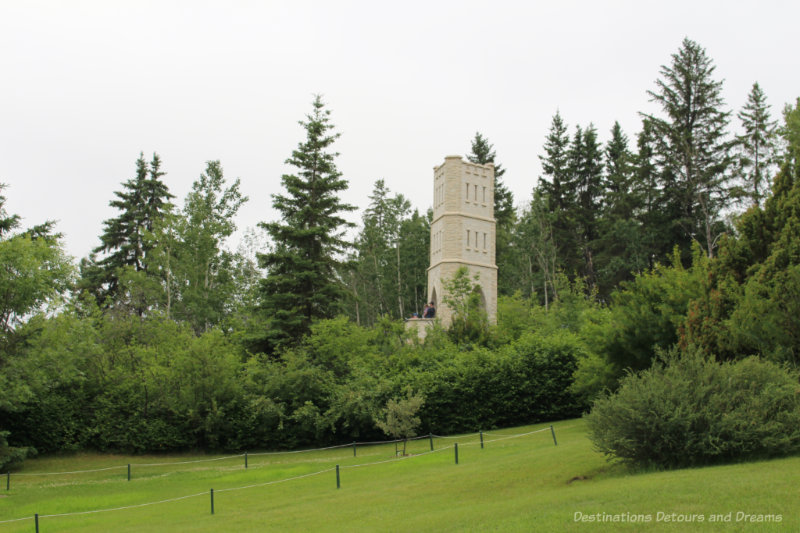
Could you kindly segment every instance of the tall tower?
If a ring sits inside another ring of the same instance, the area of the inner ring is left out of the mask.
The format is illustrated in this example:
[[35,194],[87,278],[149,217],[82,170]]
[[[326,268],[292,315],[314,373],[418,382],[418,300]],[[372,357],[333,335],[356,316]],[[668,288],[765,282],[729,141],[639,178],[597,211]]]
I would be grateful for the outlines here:
[[497,267],[495,263],[495,251],[496,237],[494,213],[494,168],[492,164],[482,165],[463,161],[460,156],[447,156],[443,164],[434,168],[434,205],[431,229],[430,264],[428,271],[428,300],[435,303],[438,316],[446,327],[451,322],[451,311],[443,303],[444,290],[443,282],[449,280],[460,266],[467,266],[471,279],[477,274],[481,300],[491,323],[496,323],[497,303]]

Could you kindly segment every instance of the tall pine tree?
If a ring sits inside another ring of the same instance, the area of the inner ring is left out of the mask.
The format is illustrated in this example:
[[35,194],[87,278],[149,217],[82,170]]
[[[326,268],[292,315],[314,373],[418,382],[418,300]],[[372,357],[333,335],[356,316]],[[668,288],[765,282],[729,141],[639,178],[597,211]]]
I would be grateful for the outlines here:
[[297,169],[297,173],[283,175],[281,180],[286,193],[272,195],[274,208],[281,213],[281,221],[261,223],[273,240],[273,250],[259,255],[260,265],[268,271],[260,287],[261,307],[268,317],[263,348],[272,351],[300,341],[308,332],[313,321],[317,319],[331,318],[339,311],[343,288],[336,275],[341,254],[350,246],[344,237],[345,230],[353,225],[342,217],[343,212],[355,210],[354,206],[342,203],[337,193],[347,189],[348,184],[336,167],[335,158],[338,154],[329,150],[338,136],[329,120],[329,112],[318,95],[313,101],[312,112],[300,124],[305,128],[306,136],[286,162]]
[[508,227],[514,223],[514,215],[513,194],[501,180],[506,171],[501,164],[496,161],[496,154],[493,146],[481,133],[477,132],[474,139],[471,142],[471,153],[466,157],[470,162],[478,164],[484,164],[493,163],[495,172],[494,199],[494,213],[498,226],[504,227]]
[[571,165],[570,143],[566,125],[557,111],[552,120],[550,130],[544,144],[544,155],[539,156],[542,164],[543,174],[539,179],[537,186],[537,194],[548,218],[547,224],[558,265],[566,264],[565,258],[571,255],[574,243],[574,224],[571,216],[575,202],[574,184],[570,181],[572,176]]
[[770,180],[770,172],[774,165],[776,148],[777,132],[777,122],[770,119],[769,106],[766,102],[766,98],[757,81],[753,85],[746,104],[737,115],[745,132],[736,138],[737,146],[739,150],[737,160],[738,172],[744,183],[746,194],[755,206],[760,206],[765,195],[769,192]]
[[[111,201],[110,205],[121,212],[118,216],[104,221],[104,230],[100,237],[101,245],[94,249],[91,256],[81,262],[81,288],[88,290],[95,295],[100,303],[104,303],[108,298],[115,299],[118,295],[122,269],[127,268],[135,272],[145,272],[147,268],[146,261],[148,253],[156,244],[145,237],[152,232],[158,222],[171,208],[170,200],[173,196],[161,179],[165,173],[161,170],[161,160],[156,153],[148,165],[141,153],[139,158],[136,162],[136,173],[135,177],[123,183],[123,190],[115,192],[117,199]],[[99,261],[96,254],[105,254]]]
[[604,198],[601,218],[599,222],[598,265],[598,275],[599,295],[604,298],[622,281],[632,279],[632,273],[641,271],[647,268],[647,255],[644,249],[640,222],[636,218],[642,211],[642,202],[641,187],[636,187],[634,157],[628,146],[628,139],[617,121],[611,131],[611,137],[605,148]]
[[[466,156],[471,163],[484,164],[493,163],[495,173],[494,196],[494,215],[496,222],[496,264],[508,264],[511,260],[510,256],[512,252],[510,248],[512,231],[516,223],[516,217],[513,194],[503,183],[502,178],[506,171],[496,159],[494,147],[481,133],[477,132],[471,143],[471,153]],[[498,292],[502,294],[512,294],[514,285],[514,275],[512,269],[499,269]]]
[[585,280],[587,288],[591,291],[596,287],[596,268],[594,262],[594,252],[597,246],[598,232],[596,221],[599,217],[602,203],[602,183],[603,163],[601,149],[598,143],[596,130],[591,123],[581,134],[580,128],[576,131],[575,143],[573,147],[575,167],[572,181],[576,184],[577,194],[577,203],[575,214],[578,252],[582,259],[581,273]]
[[680,215],[678,226],[682,232],[675,236],[684,253],[688,255],[690,242],[695,239],[703,246],[709,256],[713,256],[718,237],[725,228],[719,216],[730,198],[730,144],[726,139],[730,113],[724,110],[724,102],[721,94],[722,82],[712,79],[715,68],[701,45],[684,38],[680,51],[672,56],[672,64],[661,67],[661,78],[656,81],[656,90],[648,92],[650,99],[661,107],[663,117],[645,115],[652,123],[657,141],[658,162],[665,182],[663,188],[671,194],[667,201],[674,202]]

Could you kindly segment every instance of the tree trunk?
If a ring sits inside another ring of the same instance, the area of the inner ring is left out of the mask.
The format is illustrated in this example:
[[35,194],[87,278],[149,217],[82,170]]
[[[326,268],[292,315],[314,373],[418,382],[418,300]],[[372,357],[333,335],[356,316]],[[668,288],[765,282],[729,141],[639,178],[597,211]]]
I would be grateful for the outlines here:
[[399,312],[400,312],[399,318],[401,319],[405,317],[402,293],[401,271],[400,264],[400,251],[399,240],[396,246],[396,257],[397,283]]

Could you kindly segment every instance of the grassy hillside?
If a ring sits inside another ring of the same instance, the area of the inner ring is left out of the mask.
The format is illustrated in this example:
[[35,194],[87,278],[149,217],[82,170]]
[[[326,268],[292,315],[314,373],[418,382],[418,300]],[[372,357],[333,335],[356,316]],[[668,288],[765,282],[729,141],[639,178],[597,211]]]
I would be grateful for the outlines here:
[[[33,518],[12,522],[3,521],[40,514],[40,532],[69,531],[403,531],[718,531],[800,531],[800,513],[798,509],[800,458],[668,472],[631,473],[620,467],[611,467],[591,447],[580,419],[554,424],[559,445],[554,446],[548,424],[486,433],[484,450],[480,448],[477,435],[435,440],[436,452],[394,460],[394,444],[358,448],[356,458],[351,448],[273,455],[249,454],[247,470],[242,456],[224,458],[208,456],[137,456],[81,455],[28,460],[23,470],[11,476],[11,491],[5,491],[5,477],[0,488],[0,532],[35,531]],[[575,518],[628,519],[628,513],[652,518],[650,523],[578,522]],[[133,506],[183,497],[174,501],[105,512],[60,516],[51,515]],[[781,523],[751,523],[743,515],[781,515]],[[38,476],[26,474],[106,468],[97,472]],[[428,439],[412,442],[411,453],[430,452]],[[210,488],[214,488],[215,515],[210,515]],[[335,467],[340,464],[341,488],[337,490]],[[712,514],[725,520],[730,512],[730,522],[711,523]],[[459,444],[459,464],[455,465],[453,443]],[[544,430],[512,439],[501,436]],[[134,463],[129,483],[125,464]],[[184,464],[146,466],[142,464],[165,462]],[[691,529],[680,519],[694,519]]]

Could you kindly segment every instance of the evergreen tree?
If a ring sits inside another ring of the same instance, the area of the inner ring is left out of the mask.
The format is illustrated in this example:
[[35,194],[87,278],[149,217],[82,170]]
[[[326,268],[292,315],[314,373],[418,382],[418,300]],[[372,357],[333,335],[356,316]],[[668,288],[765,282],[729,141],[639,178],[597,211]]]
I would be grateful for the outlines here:
[[585,130],[577,129],[574,143],[572,147],[574,167],[572,181],[576,185],[577,201],[575,217],[577,233],[577,251],[582,257],[582,264],[580,271],[590,292],[594,289],[596,282],[594,259],[594,252],[597,242],[598,234],[596,221],[599,217],[602,203],[602,175],[603,169],[601,149],[598,143],[596,130],[591,123]]
[[611,132],[611,138],[606,145],[604,152],[605,159],[604,190],[604,212],[606,216],[615,219],[627,218],[639,209],[639,202],[633,187],[634,173],[633,155],[630,151],[628,138],[623,132],[619,122],[615,122]]
[[[495,172],[494,197],[494,215],[496,222],[496,264],[508,264],[511,260],[511,237],[513,228],[516,223],[516,215],[513,203],[514,199],[511,191],[504,185],[502,178],[506,170],[497,162],[494,148],[488,140],[478,132],[471,143],[471,153],[466,157],[470,162],[480,164],[493,163]],[[514,276],[512,269],[500,269],[498,273],[498,293],[503,294],[513,294]]]
[[641,209],[634,213],[642,232],[642,243],[647,269],[653,269],[657,263],[664,263],[668,260],[670,252],[676,243],[672,238],[677,232],[672,228],[680,217],[680,212],[668,211],[678,207],[678,202],[666,202],[667,194],[661,187],[664,182],[659,173],[656,160],[656,139],[652,121],[645,117],[642,122],[642,129],[637,135],[637,150],[634,160],[634,188],[641,204]]
[[[158,222],[172,207],[169,202],[172,197],[161,178],[164,174],[159,156],[155,153],[149,166],[142,153],[136,163],[136,174],[134,178],[123,183],[123,190],[115,192],[117,199],[111,201],[110,205],[120,211],[119,216],[104,221],[104,231],[100,237],[101,245],[94,249],[92,255],[81,262],[81,288],[89,290],[101,303],[109,297],[116,298],[120,283],[121,269],[128,268],[136,272],[146,272],[146,257],[155,244],[147,240],[146,235],[153,230]],[[96,254],[106,254],[99,261]]]
[[493,146],[481,133],[476,132],[475,137],[471,142],[471,153],[466,157],[470,162],[478,164],[484,164],[493,163],[495,174],[494,197],[494,214],[498,226],[503,227],[507,227],[513,224],[514,218],[513,193],[503,184],[502,177],[506,171],[500,163],[496,162],[496,154]]
[[336,167],[334,160],[338,154],[328,150],[340,134],[335,132],[320,96],[314,98],[312,113],[299,123],[306,129],[306,140],[300,143],[286,162],[297,169],[297,174],[288,174],[281,176],[285,193],[272,195],[274,208],[281,213],[281,221],[260,224],[270,235],[274,243],[273,250],[259,255],[260,266],[267,269],[267,275],[260,287],[261,306],[268,319],[268,325],[264,340],[267,348],[272,350],[298,342],[307,334],[313,320],[333,317],[339,309],[343,288],[336,275],[336,270],[340,263],[339,257],[349,246],[344,237],[345,228],[353,226],[342,217],[342,212],[355,210],[354,206],[342,203],[337,193],[346,189],[348,184]]
[[549,227],[555,252],[559,264],[567,264],[566,258],[572,254],[574,239],[573,222],[571,218],[575,202],[573,184],[571,180],[572,172],[570,144],[566,125],[557,111],[552,120],[550,130],[544,144],[545,154],[539,156],[542,164],[543,174],[540,178],[537,185],[537,191],[548,216],[547,226]]
[[800,97],[798,97],[794,107],[788,104],[785,107],[783,112],[784,116],[785,126],[781,128],[780,132],[786,143],[786,148],[785,153],[781,159],[781,165],[787,168],[789,174],[793,175],[795,179],[800,178]]
[[666,201],[676,202],[681,215],[679,222],[683,235],[677,236],[684,252],[688,253],[690,240],[697,240],[703,244],[709,257],[713,256],[717,239],[724,229],[719,216],[722,209],[726,206],[730,196],[728,168],[731,162],[730,143],[725,140],[730,113],[723,110],[724,102],[721,95],[722,82],[713,80],[714,66],[703,48],[689,39],[684,39],[680,50],[672,56],[672,65],[661,67],[661,78],[656,81],[656,91],[648,91],[651,100],[659,104],[664,114],[663,118],[646,115],[652,122],[658,143],[657,148],[662,175],[666,180],[664,189],[676,193]]
[[777,122],[770,119],[769,106],[766,102],[766,98],[757,81],[749,93],[747,102],[738,115],[745,133],[736,137],[736,142],[739,149],[737,161],[739,174],[745,184],[746,194],[752,201],[754,205],[759,206],[770,186],[770,171],[774,164],[777,134]]
[[634,157],[628,146],[628,139],[616,121],[611,131],[611,138],[606,145],[604,152],[605,157],[604,194],[602,216],[598,223],[598,274],[599,294],[605,299],[621,281],[632,279],[632,272],[639,272],[647,268],[646,255],[643,247],[641,226],[635,217],[642,212],[641,193],[634,186],[635,174]]

